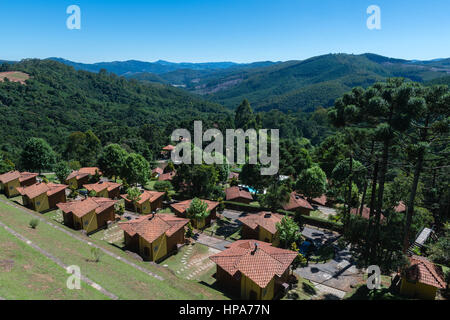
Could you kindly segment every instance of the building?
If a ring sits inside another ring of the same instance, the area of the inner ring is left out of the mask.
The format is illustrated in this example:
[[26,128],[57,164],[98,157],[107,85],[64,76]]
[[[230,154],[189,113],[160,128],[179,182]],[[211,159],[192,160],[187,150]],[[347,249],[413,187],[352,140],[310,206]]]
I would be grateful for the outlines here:
[[289,202],[283,206],[284,210],[288,211],[292,211],[300,214],[309,216],[311,211],[315,210],[314,209],[308,201],[301,195],[295,192],[292,192],[290,196]]
[[404,202],[402,201],[400,201],[398,205],[394,208],[395,212],[400,213],[406,212],[406,206]]
[[237,186],[232,187],[228,188],[225,190],[226,196],[226,200],[229,201],[242,203],[246,204],[250,204],[253,200],[253,198],[250,192],[245,188]]
[[[162,204],[165,193],[164,192],[150,191],[144,190],[136,204],[136,209],[138,213],[144,214],[148,214],[156,211],[157,209],[162,208]],[[132,201],[128,200],[126,194],[121,196],[125,201],[126,208],[130,210],[135,210],[135,206]]]
[[[371,219],[370,218],[370,208],[366,207],[368,206],[363,206],[361,217],[367,220]],[[360,208],[352,208],[349,212],[353,215],[360,215]],[[380,216],[380,220],[381,222],[385,221],[385,217],[382,213]],[[375,211],[374,213],[374,218],[375,216]]]
[[229,175],[228,176],[228,180],[230,180],[234,179],[239,180],[239,173],[233,172],[230,171]]
[[23,205],[35,211],[40,212],[44,212],[55,209],[57,208],[57,204],[66,202],[66,193],[67,185],[58,184],[50,183],[37,183],[31,186],[23,187],[18,187],[17,189],[22,196]]
[[126,222],[119,223],[120,228],[124,231],[125,243],[128,250],[139,253],[142,258],[147,261],[160,261],[172,253],[177,251],[179,245],[184,244],[185,240],[185,227],[189,221],[188,219],[179,218],[169,214],[151,214]]
[[288,286],[289,270],[290,266],[299,253],[292,251],[274,247],[269,243],[253,240],[239,240],[228,246],[228,249],[210,257],[211,260],[216,263],[217,267],[216,278],[217,284],[232,294],[246,300],[271,300],[282,294]]
[[[206,200],[201,200],[207,204],[207,210],[209,213],[208,217],[202,220],[192,219],[190,220],[195,228],[200,229],[210,225],[212,220],[217,218],[216,212],[219,204],[218,202]],[[192,199],[176,203],[170,205],[173,210],[175,211],[176,215],[183,218],[187,218],[187,210],[190,206]]]
[[120,197],[120,188],[122,185],[118,183],[106,181],[100,181],[94,184],[87,184],[82,186],[87,189],[89,192],[94,191],[96,192],[96,197],[108,198],[112,199],[116,199]]
[[66,179],[66,184],[68,184],[70,188],[75,190],[81,188],[84,184],[88,184],[90,181],[91,177],[95,176],[97,173],[99,176],[102,174],[99,168],[95,167],[84,167],[86,168],[81,168],[78,170],[72,172]]
[[259,240],[265,242],[272,243],[272,245],[277,246],[279,245],[279,239],[276,224],[281,222],[283,216],[279,214],[267,212],[261,212],[257,214],[250,214],[244,217],[238,219],[242,224],[242,230],[241,232],[243,239],[252,239]]
[[115,221],[115,205],[117,201],[106,198],[88,198],[88,199],[57,204],[57,207],[63,212],[64,224],[76,230],[85,230],[88,234],[107,226],[108,221]]
[[168,145],[164,147],[163,146],[161,153],[162,156],[167,159],[170,157],[171,153],[175,148],[176,147],[172,145]]
[[328,202],[327,196],[324,193],[322,196],[310,199],[309,202],[314,205],[327,206]]
[[442,289],[446,288],[446,283],[441,269],[424,257],[417,256],[413,256],[409,258],[411,266],[405,270],[402,275],[400,291],[401,294],[409,297],[427,300],[434,300],[438,289]]
[[153,169],[151,173],[152,177],[158,177],[164,173],[164,169],[159,167],[158,167],[154,169]]
[[37,173],[23,172],[16,171],[12,171],[7,173],[0,175],[0,189],[8,198],[13,197],[20,195],[17,189],[19,187],[24,187],[32,185],[36,183],[38,174]]
[[164,173],[160,174],[158,178],[158,181],[172,181],[176,174],[176,171],[171,171],[173,172]]

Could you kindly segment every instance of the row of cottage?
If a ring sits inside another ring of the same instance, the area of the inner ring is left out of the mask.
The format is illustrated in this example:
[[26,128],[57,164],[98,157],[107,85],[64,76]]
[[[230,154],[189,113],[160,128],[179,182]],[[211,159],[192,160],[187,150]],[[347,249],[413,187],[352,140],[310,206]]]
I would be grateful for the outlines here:
[[[123,230],[126,249],[136,252],[146,261],[160,261],[177,251],[179,246],[185,243],[185,229],[190,220],[185,216],[192,200],[188,200],[171,204],[170,206],[175,215],[154,213],[163,206],[164,193],[155,191],[143,191],[139,200],[134,204],[124,195],[120,195],[120,184],[107,181],[99,181],[92,184],[88,183],[91,177],[100,173],[99,168],[83,168],[71,173],[66,180],[67,185],[51,183],[42,183],[37,180],[37,174],[15,171],[0,175],[0,189],[9,197],[21,195],[24,205],[35,211],[42,212],[59,208],[62,212],[65,225],[77,230],[85,230],[88,234],[107,226],[108,222],[116,220],[115,205],[118,198],[124,198],[127,208],[137,211],[143,215],[136,219],[119,223],[119,227]],[[242,224],[242,240],[235,241],[225,250],[209,258],[217,265],[216,279],[219,285],[231,293],[244,299],[272,299],[286,289],[291,265],[297,256],[296,252],[278,248],[279,241],[276,226],[284,216],[280,214],[268,212],[253,213],[238,219]],[[427,292],[428,297],[434,296],[437,289],[446,284],[428,260],[412,257],[413,265],[406,275],[407,279],[401,283],[407,292],[419,287],[421,292]],[[297,211],[303,214],[307,214],[314,209],[305,198],[298,194],[292,193],[289,202],[284,206],[284,210]],[[252,195],[245,188],[231,187],[226,190],[227,200],[246,203],[253,201]],[[218,202],[203,200],[207,205],[209,216],[202,221],[192,220],[192,225],[199,229],[209,225],[217,216]],[[95,191],[96,196],[76,201],[66,201],[66,191],[69,185],[72,190],[83,187],[89,191]],[[313,200],[316,204],[323,205],[327,199],[320,198]]]

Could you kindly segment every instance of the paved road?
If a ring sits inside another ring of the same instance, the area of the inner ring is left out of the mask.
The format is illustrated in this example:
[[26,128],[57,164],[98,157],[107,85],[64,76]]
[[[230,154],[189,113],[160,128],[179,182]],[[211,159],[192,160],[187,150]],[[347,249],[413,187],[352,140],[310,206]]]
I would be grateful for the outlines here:
[[228,209],[225,209],[222,214],[225,217],[239,224],[242,224],[236,219],[238,219],[247,215],[249,215],[248,214],[241,211],[232,210]]
[[318,205],[317,208],[320,211],[327,216],[332,215],[333,215],[333,216],[337,214],[337,213],[336,209],[328,207],[326,207]]
[[[1,222],[0,221],[0,226],[4,228],[7,232],[24,242],[51,260],[59,266],[66,270],[69,266],[65,264],[59,259],[38,246],[20,234],[11,229]],[[87,277],[81,274],[81,280],[94,288],[110,298],[114,300],[118,300],[117,296],[103,288],[98,284],[93,281]]]
[[327,244],[335,242],[340,236],[339,234],[329,231],[316,228],[309,226],[305,226],[302,232],[303,236],[310,240],[314,243],[316,247],[319,247],[325,244]]
[[199,243],[215,249],[221,250],[221,251],[225,250],[227,245],[231,244],[232,242],[226,240],[222,240],[205,234],[199,233],[197,233],[193,238]]

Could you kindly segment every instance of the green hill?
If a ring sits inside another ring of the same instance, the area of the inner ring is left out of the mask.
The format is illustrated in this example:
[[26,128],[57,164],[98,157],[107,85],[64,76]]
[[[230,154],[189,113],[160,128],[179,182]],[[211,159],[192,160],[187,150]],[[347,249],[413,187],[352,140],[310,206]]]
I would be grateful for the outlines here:
[[202,120],[211,126],[216,123],[221,127],[221,122],[231,112],[217,104],[205,101],[183,90],[164,85],[141,83],[135,80],[130,81],[112,74],[101,72],[97,74],[84,71],[76,71],[71,67],[58,62],[47,60],[26,60],[7,67],[11,69],[2,71],[21,71],[30,75],[31,79],[24,84],[9,82],[0,82],[0,151],[10,154],[12,159],[16,159],[25,141],[31,137],[43,137],[60,153],[70,132],[93,130],[103,144],[114,142],[125,144],[131,150],[142,153],[147,149],[157,152],[161,144],[166,143],[173,129],[192,126],[193,120]]

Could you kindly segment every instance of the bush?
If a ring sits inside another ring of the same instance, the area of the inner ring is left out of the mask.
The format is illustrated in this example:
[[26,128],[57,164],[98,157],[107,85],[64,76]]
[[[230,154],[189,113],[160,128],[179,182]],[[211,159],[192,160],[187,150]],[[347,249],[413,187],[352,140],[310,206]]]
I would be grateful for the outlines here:
[[39,224],[40,221],[38,220],[40,219],[34,218],[31,221],[30,219],[29,225],[32,229],[36,229],[36,228]]
[[99,248],[93,247],[91,249],[91,254],[93,258],[94,263],[95,262],[99,262],[102,255],[102,251]]
[[154,188],[156,191],[163,192],[167,190],[165,189],[172,190],[173,190],[173,187],[170,181],[159,181],[154,184]]

